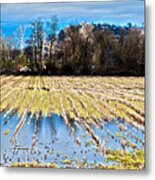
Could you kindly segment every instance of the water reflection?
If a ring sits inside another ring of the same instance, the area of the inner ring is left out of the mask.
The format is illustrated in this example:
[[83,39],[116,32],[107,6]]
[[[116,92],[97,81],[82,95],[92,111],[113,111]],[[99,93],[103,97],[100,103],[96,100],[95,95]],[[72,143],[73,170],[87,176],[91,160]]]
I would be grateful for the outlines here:
[[[31,162],[35,160],[39,163],[47,163],[56,162],[59,167],[66,167],[66,164],[71,167],[75,167],[79,162],[84,162],[88,168],[94,163],[108,165],[114,163],[105,161],[104,149],[113,150],[118,150],[123,149],[128,152],[133,152],[135,147],[133,146],[128,146],[124,143],[129,142],[135,145],[137,149],[143,149],[144,135],[142,131],[144,127],[139,127],[138,131],[133,126],[128,124],[121,120],[117,119],[110,122],[104,120],[101,125],[103,128],[92,126],[89,127],[99,139],[100,146],[98,149],[91,136],[79,122],[71,121],[72,126],[75,131],[75,135],[80,141],[81,145],[77,144],[74,137],[72,135],[69,127],[65,123],[61,116],[54,114],[52,116],[42,117],[39,118],[35,116],[31,117],[30,112],[27,116],[24,124],[20,130],[17,136],[16,140],[15,147],[12,145],[11,140],[13,138],[14,132],[20,120],[20,117],[17,112],[12,115],[12,111],[7,116],[5,112],[0,115],[1,121],[1,164],[4,166],[10,166],[14,162]],[[4,133],[8,130],[9,133]],[[123,148],[123,143],[125,144]]]

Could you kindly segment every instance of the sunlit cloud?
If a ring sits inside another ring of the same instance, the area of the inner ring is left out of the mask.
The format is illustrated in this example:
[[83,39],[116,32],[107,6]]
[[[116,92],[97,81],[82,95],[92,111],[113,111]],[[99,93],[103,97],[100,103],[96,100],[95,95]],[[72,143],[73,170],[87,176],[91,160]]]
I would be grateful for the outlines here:
[[144,22],[144,1],[138,0],[129,0],[122,2],[123,1],[113,2],[92,2],[60,3],[49,3],[17,4],[2,4],[1,9],[1,17],[2,29],[7,33],[12,33],[13,29],[21,24],[27,24],[31,21],[37,18],[41,17],[45,21],[47,21],[51,15],[57,15],[59,20],[59,28],[63,28],[73,21],[78,23],[83,22],[105,22],[119,24],[125,24],[129,22],[140,25]]

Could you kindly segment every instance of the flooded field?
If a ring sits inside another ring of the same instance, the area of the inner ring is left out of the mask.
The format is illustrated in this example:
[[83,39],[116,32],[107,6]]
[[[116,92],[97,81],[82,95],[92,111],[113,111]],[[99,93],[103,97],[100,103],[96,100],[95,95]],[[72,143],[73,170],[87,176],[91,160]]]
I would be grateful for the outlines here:
[[0,116],[1,120],[1,166],[31,167],[71,168],[87,168],[110,169],[144,169],[145,124],[144,117],[144,85],[143,78],[122,78],[86,77],[82,78],[68,77],[33,77],[27,76],[25,77],[1,76],[1,112]]

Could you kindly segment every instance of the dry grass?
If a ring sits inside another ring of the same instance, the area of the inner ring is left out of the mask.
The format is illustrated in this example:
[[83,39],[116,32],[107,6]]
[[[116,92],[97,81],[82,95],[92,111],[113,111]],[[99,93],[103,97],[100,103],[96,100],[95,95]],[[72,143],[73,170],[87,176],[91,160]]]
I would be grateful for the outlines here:
[[32,114],[32,115],[41,111],[43,115],[54,113],[62,115],[67,123],[67,118],[76,119],[84,119],[86,122],[95,124],[97,125],[99,121],[106,119],[110,120],[116,117],[119,117],[129,122],[133,122],[136,124],[144,124],[144,78],[130,77],[45,77],[47,76],[39,77],[40,76],[34,77],[26,76],[28,77],[14,76],[1,76],[1,111],[5,111],[9,112],[13,109],[17,109],[20,114],[24,114],[26,107]]

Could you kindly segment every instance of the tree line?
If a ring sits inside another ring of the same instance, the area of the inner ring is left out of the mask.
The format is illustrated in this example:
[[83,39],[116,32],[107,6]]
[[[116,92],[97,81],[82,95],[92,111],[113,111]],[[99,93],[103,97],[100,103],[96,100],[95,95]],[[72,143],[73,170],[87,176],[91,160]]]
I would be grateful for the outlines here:
[[65,28],[58,31],[58,20],[57,16],[51,16],[50,20],[47,22],[42,21],[42,19],[36,19],[30,23],[30,35],[26,38],[26,28],[21,26],[16,31],[11,37],[1,37],[0,62],[0,70],[1,74],[12,74],[61,75],[121,75],[144,76],[145,70],[145,39],[143,29],[138,28],[129,23],[125,26],[112,25],[104,23],[103,24],[83,23],[75,25],[71,24]]

